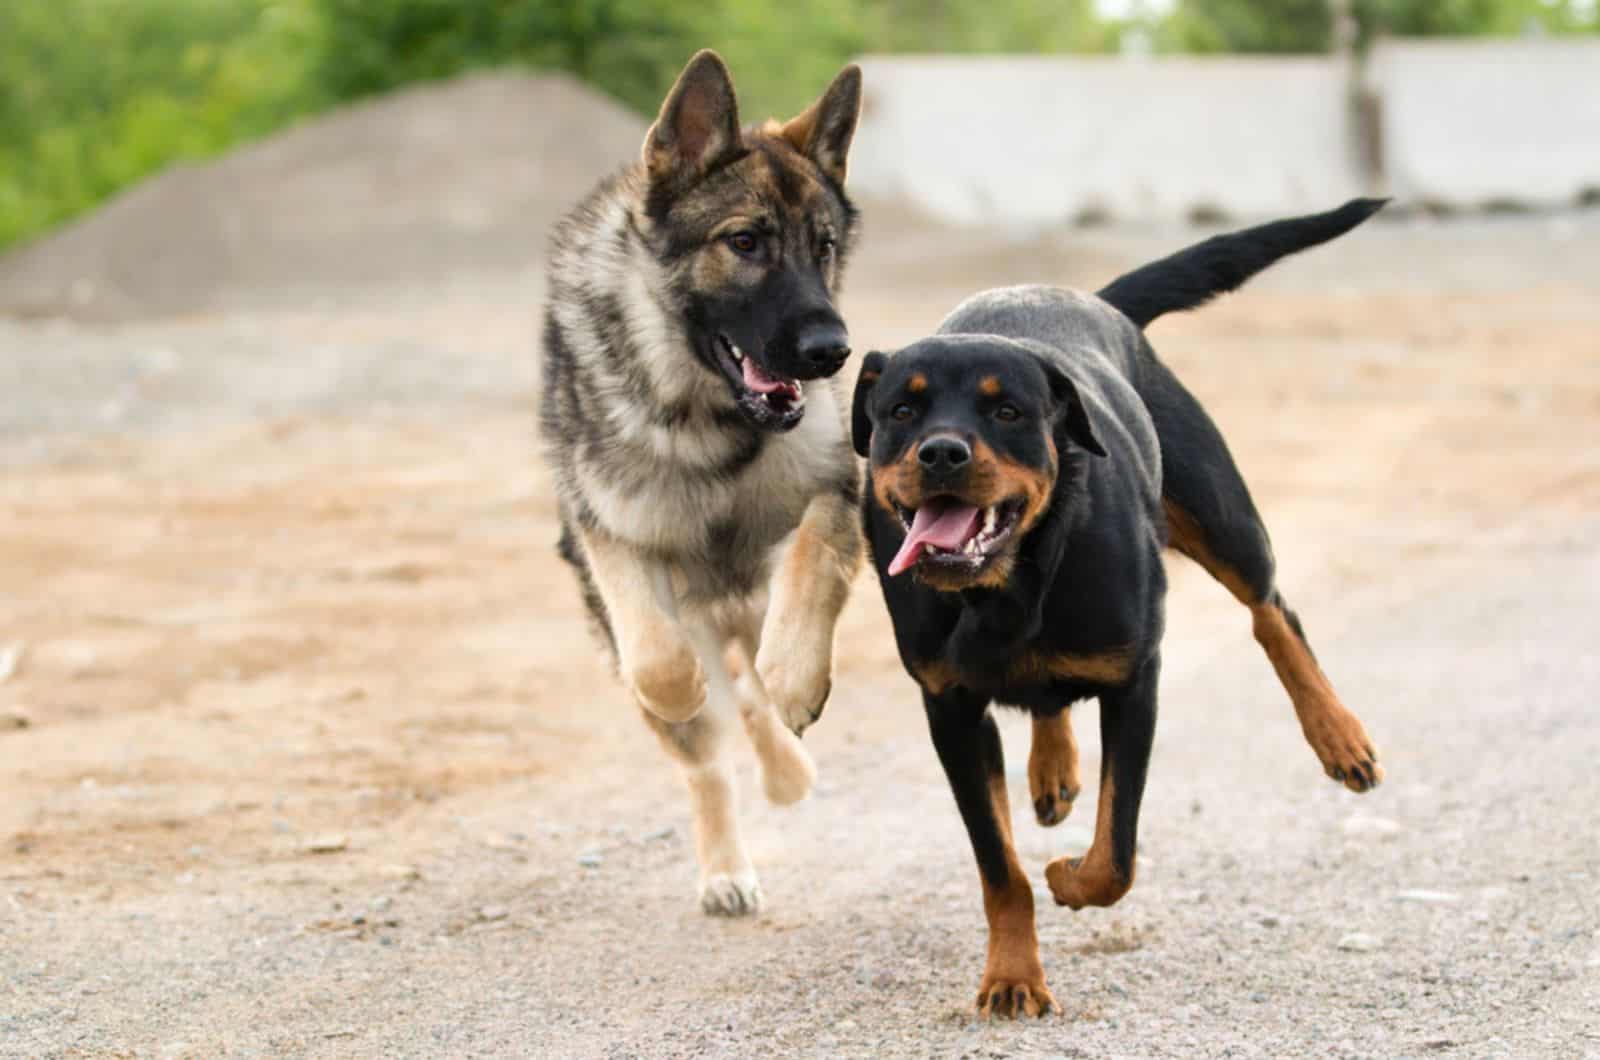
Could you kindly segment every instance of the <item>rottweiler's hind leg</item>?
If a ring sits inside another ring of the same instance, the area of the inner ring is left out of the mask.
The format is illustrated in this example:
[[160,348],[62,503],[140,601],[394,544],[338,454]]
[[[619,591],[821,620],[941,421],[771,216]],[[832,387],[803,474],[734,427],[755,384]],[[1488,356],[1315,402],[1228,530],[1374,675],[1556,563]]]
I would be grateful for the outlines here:
[[1142,392],[1160,437],[1163,466],[1163,499],[1171,547],[1195,560],[1251,611],[1254,633],[1292,701],[1306,739],[1330,777],[1359,793],[1374,787],[1384,778],[1374,746],[1359,718],[1342,704],[1332,685],[1318,665],[1298,620],[1275,585],[1275,561],[1269,536],[1221,434],[1200,405],[1160,362],[1151,360]]
[[1069,708],[1063,708],[1058,714],[1048,717],[1034,716],[1032,726],[1032,740],[1028,763],[1029,789],[1036,817],[1040,825],[1048,827],[1058,824],[1068,816],[1080,791],[1078,764],[1078,750],[1073,733]]

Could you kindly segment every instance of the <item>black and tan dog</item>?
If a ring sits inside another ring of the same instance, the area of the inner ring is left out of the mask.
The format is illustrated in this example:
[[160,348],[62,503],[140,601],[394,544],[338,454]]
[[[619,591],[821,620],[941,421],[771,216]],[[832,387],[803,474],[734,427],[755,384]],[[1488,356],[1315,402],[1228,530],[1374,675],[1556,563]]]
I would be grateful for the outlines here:
[[1088,854],[1047,865],[1046,880],[1057,902],[1076,909],[1116,903],[1134,881],[1137,820],[1153,738],[1166,580],[1160,551],[1169,545],[1199,562],[1250,609],[1257,638],[1294,703],[1305,735],[1330,776],[1359,792],[1382,780],[1376,753],[1360,721],[1340,703],[1275,583],[1274,560],[1266,530],[1216,425],[1153,352],[1141,329],[1162,314],[1197,306],[1287,255],[1333,238],[1365,221],[1382,203],[1360,199],[1326,214],[1282,221],[1218,237],[1135,271],[1094,295],[1036,286],[991,290],[958,306],[934,335],[889,357],[877,352],[865,358],[854,399],[853,432],[857,453],[870,457],[864,509],[867,534],[904,664],[921,686],[931,734],[979,863],[989,927],[988,961],[977,996],[980,1012],[1037,1015],[1055,1008],[1037,951],[1032,892],[1013,848],[999,733],[988,709],[991,702],[1023,708],[1034,715],[1029,786],[1040,823],[1059,823],[1079,791],[1077,754],[1067,709],[1075,701],[1098,697],[1103,752],[1097,822]]

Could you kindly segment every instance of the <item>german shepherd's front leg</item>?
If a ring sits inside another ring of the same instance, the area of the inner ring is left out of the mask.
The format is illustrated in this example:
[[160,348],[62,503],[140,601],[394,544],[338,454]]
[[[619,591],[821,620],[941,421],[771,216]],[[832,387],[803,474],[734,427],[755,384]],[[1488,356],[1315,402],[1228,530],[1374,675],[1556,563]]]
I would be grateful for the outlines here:
[[1013,847],[1000,735],[985,700],[958,689],[937,696],[924,692],[924,701],[934,745],[951,787],[978,862],[989,929],[988,956],[976,1003],[980,1016],[1040,1016],[1059,1009],[1046,983],[1038,950],[1032,890]]
[[671,609],[670,586],[665,585],[666,572],[630,546],[599,531],[586,529],[580,536],[597,589],[604,604],[617,649],[620,676],[642,707],[665,723],[688,722],[702,709],[706,699],[706,674],[687,635]]
[[831,688],[834,630],[861,557],[861,540],[854,500],[843,492],[833,492],[812,498],[774,577],[771,599],[754,665],[760,683],[790,729],[799,734],[819,717]]

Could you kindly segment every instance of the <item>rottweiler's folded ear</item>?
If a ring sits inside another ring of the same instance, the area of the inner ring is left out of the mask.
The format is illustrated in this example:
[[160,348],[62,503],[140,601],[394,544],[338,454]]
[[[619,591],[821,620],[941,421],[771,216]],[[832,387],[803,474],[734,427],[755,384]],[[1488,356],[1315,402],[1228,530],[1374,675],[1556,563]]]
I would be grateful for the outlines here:
[[853,397],[852,412],[852,440],[855,451],[861,458],[869,455],[872,430],[872,422],[867,410],[872,392],[888,362],[888,356],[882,352],[874,351],[868,353],[863,360]]
[[1094,433],[1087,410],[1078,392],[1077,386],[1066,373],[1052,362],[1040,360],[1049,380],[1059,429],[1063,430],[1070,439],[1087,451],[1097,456],[1104,457],[1106,452]]

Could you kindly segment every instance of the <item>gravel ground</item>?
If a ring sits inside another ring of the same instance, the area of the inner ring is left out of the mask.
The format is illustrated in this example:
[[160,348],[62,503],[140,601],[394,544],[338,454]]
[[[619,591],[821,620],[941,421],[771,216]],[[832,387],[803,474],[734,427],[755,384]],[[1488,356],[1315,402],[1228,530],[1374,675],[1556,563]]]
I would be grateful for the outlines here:
[[[1218,415],[1274,532],[1287,589],[1333,679],[1381,744],[1389,781],[1361,798],[1325,781],[1237,607],[1198,571],[1175,560],[1160,729],[1143,819],[1140,883],[1117,908],[1072,914],[1048,902],[1044,861],[1088,842],[1092,805],[1050,831],[1018,815],[1018,845],[1038,884],[1045,967],[1065,1015],[1024,1025],[972,1020],[985,936],[976,871],[874,591],[864,580],[846,615],[833,703],[811,734],[820,788],[798,808],[768,808],[746,775],[748,833],[770,906],[748,922],[699,915],[685,801],[670,767],[603,670],[565,572],[552,561],[553,502],[531,446],[537,258],[431,291],[363,288],[328,301],[94,322],[0,317],[0,841],[0,1055],[629,1056],[1600,1056],[1600,721],[1593,613],[1600,600],[1600,218],[1578,217],[1376,225],[1204,313],[1159,325],[1156,343]],[[1184,236],[1106,231],[1010,246],[906,224],[883,212],[855,266],[847,308],[859,347],[888,347],[929,328],[959,295],[1004,279],[1097,281]],[[1008,719],[1014,805],[1025,806],[1025,727]],[[1086,772],[1099,767],[1095,725],[1079,720]]]

